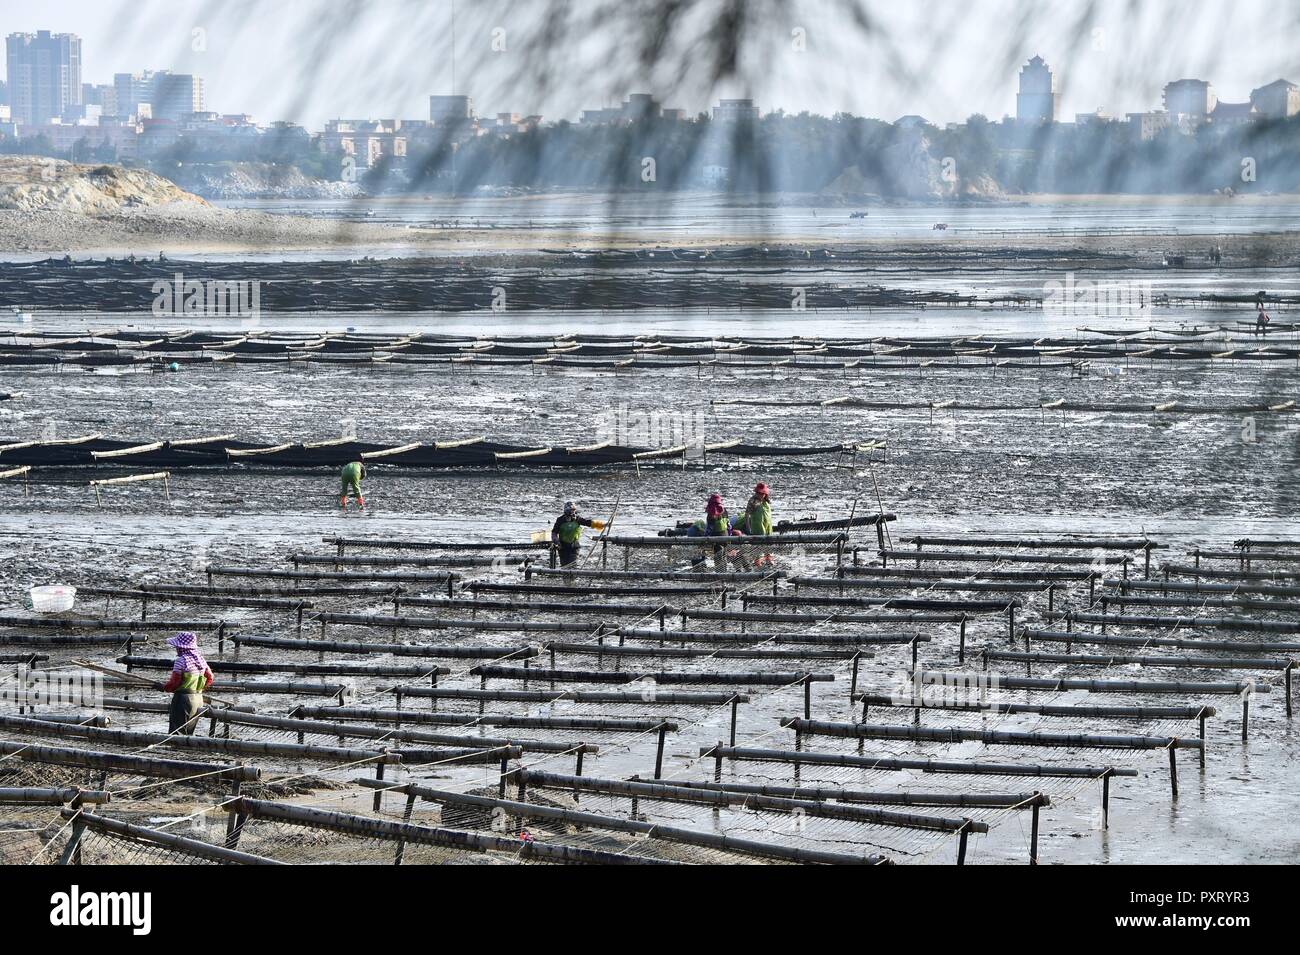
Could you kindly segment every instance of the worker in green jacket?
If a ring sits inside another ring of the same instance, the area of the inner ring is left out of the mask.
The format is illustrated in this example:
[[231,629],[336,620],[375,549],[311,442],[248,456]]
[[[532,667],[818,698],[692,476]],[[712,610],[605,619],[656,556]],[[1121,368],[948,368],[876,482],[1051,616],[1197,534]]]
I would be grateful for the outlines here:
[[[746,506],[742,522],[745,533],[751,536],[769,536],[772,532],[772,511],[768,486],[763,482],[758,482]],[[754,562],[754,567],[770,566],[774,562],[771,553],[765,553],[758,556]]]
[[560,567],[569,566],[577,561],[580,551],[580,540],[583,526],[599,530],[606,528],[605,522],[581,517],[578,513],[574,502],[570,501],[565,503],[562,515],[555,520],[551,536],[552,542],[558,549]]
[[753,493],[746,506],[743,522],[743,529],[748,535],[767,536],[772,533],[772,512],[768,486],[764,482],[759,482],[754,489]]
[[345,511],[349,495],[356,496],[359,508],[365,508],[365,503],[360,484],[367,474],[364,464],[359,461],[353,461],[343,466],[341,473],[341,492],[340,505]]
[[706,502],[705,525],[707,536],[728,536],[731,531],[730,516],[723,503],[720,493],[712,493]]

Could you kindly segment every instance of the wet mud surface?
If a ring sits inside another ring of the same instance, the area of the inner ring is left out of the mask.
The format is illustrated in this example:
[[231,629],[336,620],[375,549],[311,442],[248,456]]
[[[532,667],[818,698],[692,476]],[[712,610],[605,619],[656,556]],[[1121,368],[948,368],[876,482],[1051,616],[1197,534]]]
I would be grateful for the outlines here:
[[[330,439],[353,427],[361,440],[404,442],[486,437],[537,445],[589,445],[611,411],[661,412],[702,423],[709,441],[738,438],[771,446],[883,440],[888,448],[855,459],[719,460],[570,473],[513,468],[415,473],[374,466],[366,482],[367,510],[339,513],[334,472],[265,472],[237,467],[174,474],[167,497],[158,483],[106,488],[98,505],[87,481],[122,471],[37,470],[29,496],[10,481],[0,502],[5,613],[25,612],[27,587],[52,582],[105,586],[202,581],[207,564],[287,567],[292,551],[330,552],[320,539],[332,535],[516,542],[548,529],[563,501],[576,500],[588,515],[614,520],[618,534],[649,534],[699,514],[707,494],[718,490],[735,510],[758,479],[771,485],[777,519],[892,511],[891,540],[915,533],[1148,535],[1170,546],[1161,559],[1246,536],[1300,539],[1300,436],[1295,415],[1200,415],[752,407],[713,404],[735,398],[855,396],[881,400],[942,402],[953,399],[1033,406],[1048,400],[1234,405],[1295,399],[1300,391],[1300,370],[1273,362],[1154,363],[1135,360],[1072,378],[1068,369],[989,368],[872,371],[690,370],[617,374],[506,369],[340,369],[231,366],[164,374],[7,369],[0,385],[22,399],[0,403],[0,437],[16,440],[92,433],[144,440],[224,434],[268,443]],[[1296,731],[1276,689],[1253,707],[1251,740],[1241,744],[1231,697],[1213,723],[1205,771],[1183,756],[1180,799],[1171,802],[1163,754],[1030,751],[1035,762],[1135,765],[1142,774],[1113,786],[1109,830],[1100,830],[1096,784],[1012,779],[985,789],[1052,792],[1039,847],[1044,862],[1283,862],[1300,856],[1300,835],[1276,822],[1295,816]],[[801,689],[767,688],[740,710],[739,745],[787,747],[791,738],[776,722],[802,709]],[[668,741],[666,775],[708,779],[714,766],[697,749],[725,736],[727,713],[696,711]],[[1027,814],[994,813],[992,834],[973,838],[971,862],[1023,862],[1027,849]],[[609,736],[586,772],[617,779],[651,769],[654,741]],[[234,619],[251,632],[294,636],[290,614],[159,604],[150,615]],[[960,791],[961,783],[931,776],[838,771],[826,778],[865,788],[902,785]],[[1119,666],[1107,671],[1038,667],[1034,673],[1124,679],[1229,679],[1190,671]],[[869,743],[870,751],[997,760],[1006,746]],[[815,690],[814,718],[851,721],[845,663],[825,660],[839,681]],[[952,840],[886,835],[881,841],[902,859],[951,862]],[[863,681],[887,689],[907,664],[906,649],[883,647],[863,667]],[[955,629],[937,624],[921,658],[926,668],[957,668]],[[814,549],[776,555],[783,568],[821,574],[833,571],[834,555]],[[971,646],[1005,645],[1005,616],[987,616],[972,623]],[[487,770],[413,771],[413,777],[473,785]],[[329,639],[393,639],[386,630],[332,625]],[[317,803],[366,812],[368,800],[317,789]],[[654,668],[760,668],[774,663],[665,661]],[[315,660],[317,655],[245,648],[239,660]],[[113,712],[115,725],[158,729],[159,716]],[[804,834],[743,831],[754,822],[727,814],[732,833],[792,840]],[[1032,717],[1005,717],[998,728],[1067,729]],[[386,602],[353,597],[329,606],[383,613]],[[1161,727],[1100,727],[1070,720],[1069,731],[1157,732]],[[844,832],[831,827],[809,837],[820,848],[843,847]],[[522,636],[473,633],[456,639],[505,646]],[[1021,619],[1041,627],[1044,597],[1035,593]],[[260,712],[285,713],[289,697],[256,697]],[[393,705],[362,677],[359,690],[371,706]],[[814,748],[853,753],[852,741],[829,739]],[[754,782],[756,768],[740,763],[723,771]],[[111,616],[131,616],[139,604],[113,600]],[[771,781],[789,782],[789,768],[763,764]],[[397,639],[437,642],[441,635],[406,630]],[[867,562],[876,537],[869,528],[857,536]],[[572,656],[558,666],[597,667],[596,657]],[[514,569],[465,573],[517,581]],[[103,599],[87,598],[77,609],[99,615]],[[630,566],[646,568],[663,557],[638,554]],[[328,770],[321,775],[337,782],[364,773]],[[1078,693],[1056,702],[1104,702]],[[1064,598],[1076,604],[1087,596],[1076,587]],[[454,660],[464,686],[478,685]],[[366,663],[405,662],[371,654]]]

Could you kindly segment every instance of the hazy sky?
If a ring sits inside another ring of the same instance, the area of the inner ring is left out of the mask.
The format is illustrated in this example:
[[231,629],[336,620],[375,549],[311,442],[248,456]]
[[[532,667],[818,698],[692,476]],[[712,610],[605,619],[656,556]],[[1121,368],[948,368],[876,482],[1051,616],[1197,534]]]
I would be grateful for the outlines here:
[[[1251,89],[1282,76],[1300,82],[1300,0],[934,0],[789,0],[746,0],[756,18],[741,34],[737,75],[723,85],[713,84],[706,47],[718,33],[712,19],[722,0],[698,0],[648,71],[638,65],[635,36],[648,19],[642,0],[569,0],[569,20],[556,15],[561,0],[455,0],[455,67],[457,91],[472,95],[479,113],[514,111],[575,119],[580,109],[615,102],[631,89],[655,92],[667,104],[698,112],[723,95],[751,95],[764,108],[831,113],[842,110],[891,120],[915,112],[941,124],[979,111],[994,119],[1014,111],[1016,72],[1028,57],[1040,53],[1056,73],[1064,117],[1102,107],[1114,114],[1158,107],[1164,82],[1186,76],[1210,79],[1222,100],[1245,101]],[[110,82],[113,73],[165,68],[198,73],[206,82],[209,109],[252,113],[257,120],[292,119],[315,129],[331,116],[426,118],[428,94],[451,91],[453,83],[452,0],[0,0],[0,30],[74,32],[83,38],[83,81]]]

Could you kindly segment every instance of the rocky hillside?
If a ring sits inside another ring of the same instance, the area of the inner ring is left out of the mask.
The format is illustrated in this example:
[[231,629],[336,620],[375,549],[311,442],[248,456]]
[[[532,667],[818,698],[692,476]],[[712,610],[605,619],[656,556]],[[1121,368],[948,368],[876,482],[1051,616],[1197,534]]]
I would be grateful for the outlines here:
[[16,156],[0,156],[0,208],[25,212],[45,211],[89,215],[112,215],[128,210],[180,203],[195,206],[208,206],[204,199],[183,190],[169,180],[148,171],[127,169],[118,166],[78,164],[42,157]]

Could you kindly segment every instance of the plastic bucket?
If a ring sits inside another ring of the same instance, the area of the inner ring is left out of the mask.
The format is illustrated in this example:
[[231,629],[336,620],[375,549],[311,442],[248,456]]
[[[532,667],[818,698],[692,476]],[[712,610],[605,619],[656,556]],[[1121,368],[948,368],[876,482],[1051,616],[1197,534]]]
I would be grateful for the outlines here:
[[60,585],[33,586],[30,590],[30,597],[33,611],[45,613],[63,612],[73,608],[77,591],[75,587]]

